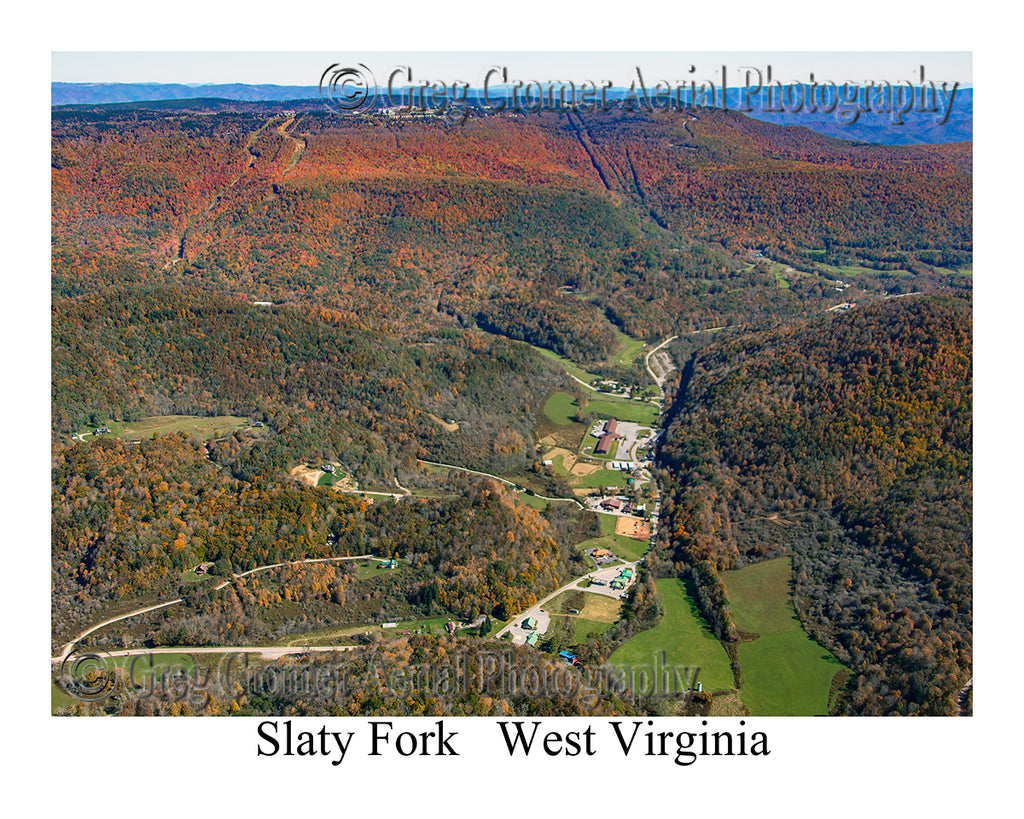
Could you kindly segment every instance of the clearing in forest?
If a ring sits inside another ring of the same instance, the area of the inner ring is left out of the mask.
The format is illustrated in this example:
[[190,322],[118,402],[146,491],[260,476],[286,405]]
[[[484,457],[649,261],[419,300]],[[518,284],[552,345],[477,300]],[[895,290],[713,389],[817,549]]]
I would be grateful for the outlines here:
[[735,623],[740,631],[758,635],[756,639],[739,643],[737,649],[742,671],[740,697],[752,715],[777,715],[794,716],[827,714],[832,678],[845,667],[805,632],[795,612],[790,585],[792,571],[790,557],[784,557],[746,566],[742,569],[722,572]]
[[564,475],[572,471],[576,463],[576,456],[565,448],[555,447],[542,456],[543,461],[551,460],[557,473]]
[[665,578],[657,581],[657,592],[664,609],[664,614],[658,625],[629,639],[610,656],[609,664],[620,667],[637,669],[645,667],[651,668],[660,663],[663,651],[665,666],[699,668],[698,680],[702,682],[705,690],[733,690],[733,676],[729,658],[723,646],[711,631],[693,598],[684,584],[676,579]]
[[447,432],[455,432],[459,430],[459,423],[450,423],[445,421],[432,413],[424,411],[424,413],[427,417],[440,426]]
[[[155,435],[166,435],[182,431],[201,440],[225,436],[236,430],[249,426],[250,419],[238,416],[213,416],[164,415],[151,416],[132,421],[108,421],[104,426],[110,430],[95,437],[118,437],[128,440],[137,440]],[[94,436],[94,429],[88,428],[80,431],[79,435]]]

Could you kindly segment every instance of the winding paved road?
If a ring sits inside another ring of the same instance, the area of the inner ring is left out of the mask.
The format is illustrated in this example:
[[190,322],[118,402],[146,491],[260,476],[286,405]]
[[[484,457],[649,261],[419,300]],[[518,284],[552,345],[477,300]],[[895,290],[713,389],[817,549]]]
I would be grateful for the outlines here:
[[[564,592],[579,588],[579,583],[609,570],[621,571],[626,568],[632,568],[634,572],[634,577],[630,584],[635,581],[637,567],[643,560],[639,560],[628,563],[616,565],[612,567],[602,567],[578,577],[547,595],[525,611],[518,614],[510,620],[494,635],[493,639],[499,639],[519,621],[531,617],[536,617],[538,611],[548,602]],[[582,591],[591,591],[588,589],[578,589]]]
[[[279,656],[311,650],[320,651],[351,650],[352,647],[332,647],[243,646],[239,647],[165,647],[153,649],[130,649],[114,652],[106,652],[111,656],[128,656],[134,654],[159,653],[212,653],[235,652],[258,653],[268,656]],[[183,602],[181,597],[132,611],[104,621],[83,631],[66,644],[59,656],[51,658],[51,663],[63,662],[79,642],[91,633],[113,623]],[[286,561],[257,567],[233,575],[232,580],[260,572],[282,567],[294,563],[312,563],[344,561],[366,559],[383,560],[370,555],[309,558],[297,561]],[[578,587],[579,583],[605,570],[601,568],[579,577],[550,593],[527,611],[511,619],[494,637],[499,637],[515,624],[516,620],[530,616],[533,611],[563,592]],[[420,460],[420,463],[442,468],[453,469],[493,479],[515,488],[515,483],[499,476],[450,464]],[[659,380],[649,366],[650,356],[679,336],[672,336],[647,353],[644,365],[661,390],[659,413],[663,411],[664,391],[662,386],[669,370]],[[571,502],[582,508],[587,508],[575,498],[557,498],[538,495],[534,496],[546,501]],[[656,536],[658,500],[652,522],[652,545]],[[227,586],[231,580],[225,580],[211,589],[217,592]],[[406,496],[411,493],[395,479],[396,487]],[[635,569],[640,560],[627,564]],[[576,379],[580,383],[597,392],[601,392]],[[655,481],[656,500],[659,496],[658,488]]]
[[[609,567],[600,568],[578,577],[547,595],[525,611],[518,614],[510,620],[494,635],[494,639],[499,639],[520,621],[530,617],[536,617],[538,611],[548,602],[564,592],[575,589],[588,590],[579,588],[580,583],[599,574],[607,571]],[[671,336],[645,355],[645,368],[658,385],[661,395],[659,403],[659,415],[664,411],[664,382],[671,370],[666,371],[660,379],[654,374],[649,365],[650,357],[679,336]],[[657,534],[658,514],[660,510],[660,492],[656,481],[652,478],[655,494],[655,508],[651,520],[651,544],[653,547]],[[642,559],[612,567],[620,571],[628,566],[636,572]],[[498,478],[506,483],[511,482]],[[635,575],[630,585],[635,581]],[[584,508],[577,500],[578,505]]]

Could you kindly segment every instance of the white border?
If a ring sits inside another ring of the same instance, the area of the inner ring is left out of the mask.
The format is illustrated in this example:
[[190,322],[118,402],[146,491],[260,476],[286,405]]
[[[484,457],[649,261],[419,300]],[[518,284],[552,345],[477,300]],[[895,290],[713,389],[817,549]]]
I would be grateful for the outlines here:
[[[976,134],[977,315],[976,536],[976,716],[969,720],[846,720],[748,719],[748,727],[767,725],[774,753],[763,761],[701,760],[685,769],[663,760],[557,760],[537,765],[514,763],[492,750],[496,728],[485,720],[445,720],[465,734],[467,757],[411,764],[366,760],[333,768],[316,760],[256,759],[255,720],[56,720],[48,717],[47,686],[37,685],[35,675],[4,674],[8,709],[16,715],[8,747],[15,751],[17,768],[8,779],[15,791],[62,810],[88,809],[96,799],[107,808],[165,816],[187,810],[260,809],[261,815],[315,811],[517,816],[573,811],[705,811],[734,815],[739,808],[800,816],[892,815],[899,806],[926,815],[951,815],[995,803],[1013,780],[1016,668],[1007,664],[1019,651],[1001,638],[1016,589],[1020,537],[1005,524],[1013,487],[1004,464],[1019,454],[1013,386],[1020,368],[1010,334],[1015,314],[996,310],[997,299],[1015,299],[1016,202],[999,198],[1002,180],[1016,163],[1014,44],[984,30],[1013,26],[970,11],[864,2],[826,14],[818,3],[780,9],[729,2],[704,11],[690,5],[601,8],[577,3],[567,16],[537,2],[459,8],[387,3],[357,13],[349,4],[295,7],[182,2],[151,7],[124,3],[52,4],[27,11],[28,22],[11,19],[18,41],[5,63],[10,96],[5,139],[10,181],[4,203],[12,285],[4,341],[13,368],[8,395],[15,419],[37,418],[14,443],[18,472],[4,477],[9,516],[17,521],[8,554],[15,613],[35,611],[28,628],[8,629],[11,642],[48,647],[48,454],[38,441],[48,441],[48,290],[43,271],[49,267],[48,135],[50,51],[79,49],[308,50],[335,51],[502,49],[687,50],[922,49],[974,50],[979,95]],[[50,788],[25,773],[43,770]],[[32,647],[32,667],[46,660]]]

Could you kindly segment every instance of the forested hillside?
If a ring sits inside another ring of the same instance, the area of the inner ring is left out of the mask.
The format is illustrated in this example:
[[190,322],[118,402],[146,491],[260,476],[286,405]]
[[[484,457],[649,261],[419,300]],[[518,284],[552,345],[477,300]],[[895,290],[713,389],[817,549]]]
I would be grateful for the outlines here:
[[954,709],[954,695],[970,676],[972,576],[972,345],[970,301],[908,297],[765,335],[743,335],[717,344],[698,355],[660,453],[666,481],[674,488],[665,506],[673,555],[680,570],[692,571],[709,591],[704,605],[726,639],[738,637],[715,572],[779,553],[793,553],[798,610],[817,636],[858,674],[847,708],[858,713],[948,713]]
[[[155,282],[183,283],[269,301],[312,301],[393,333],[436,320],[438,311],[467,325],[481,319],[506,328],[510,320],[491,297],[511,292],[533,317],[511,334],[544,340],[549,324],[569,329],[585,354],[603,347],[598,322],[606,316],[628,333],[644,338],[756,319],[792,318],[827,301],[833,266],[856,262],[887,277],[864,283],[893,291],[963,285],[950,272],[971,264],[970,146],[888,147],[846,144],[802,129],[780,128],[722,111],[652,115],[486,117],[455,126],[428,122],[349,119],[312,111],[289,115],[114,112],[107,114],[55,113],[53,161],[55,288],[69,295],[105,285],[109,272]],[[785,287],[744,262],[754,248],[811,274]],[[124,270],[129,259],[144,267]]]
[[[91,418],[120,420],[160,414],[251,415],[266,421],[276,436],[260,442],[259,448],[277,468],[304,458],[339,459],[363,481],[388,481],[413,458],[443,458],[457,451],[462,462],[477,468],[514,469],[523,467],[531,456],[532,418],[549,389],[566,384],[565,375],[543,359],[501,338],[476,335],[452,328],[439,332],[425,331],[403,341],[373,333],[353,316],[307,305],[263,307],[191,288],[162,286],[119,289],[54,303],[53,413],[57,427],[74,430]],[[446,434],[426,413],[463,419],[459,432]]]
[[[398,597],[427,613],[445,612],[473,619],[480,614],[505,619],[536,601],[535,589],[552,588],[567,575],[572,558],[566,546],[555,541],[546,521],[493,482],[470,483],[455,501],[421,499],[394,505],[369,504],[362,498],[302,486],[273,474],[237,481],[208,460],[201,444],[181,434],[131,445],[112,438],[64,449],[55,461],[53,495],[53,624],[56,632],[67,636],[103,603],[123,597],[167,595],[178,590],[183,572],[202,561],[214,562],[218,577],[282,561],[364,554],[402,557],[415,571]],[[231,611],[201,596],[182,607],[193,617],[206,616],[199,640],[250,640],[270,633],[260,619],[261,608],[285,600],[329,600],[341,607],[351,593],[353,578],[329,566],[285,572],[279,592],[249,581],[236,583],[238,618],[222,617]],[[340,607],[332,616],[344,622]],[[182,644],[202,644],[193,637]]]

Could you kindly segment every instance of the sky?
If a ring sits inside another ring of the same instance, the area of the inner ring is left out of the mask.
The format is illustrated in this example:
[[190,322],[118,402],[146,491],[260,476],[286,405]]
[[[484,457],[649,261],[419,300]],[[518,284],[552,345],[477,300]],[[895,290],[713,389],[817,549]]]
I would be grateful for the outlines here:
[[973,81],[971,52],[930,51],[840,52],[812,51],[479,51],[393,51],[352,50],[284,52],[230,51],[189,52],[177,51],[53,51],[51,81],[101,83],[236,83],[317,86],[324,69],[335,62],[344,65],[367,64],[381,84],[397,66],[410,66],[416,81],[468,82],[475,87],[482,86],[485,75],[493,66],[507,67],[512,81],[589,80],[629,86],[639,67],[645,80],[671,82],[720,77],[724,66],[730,86],[743,85],[747,67],[759,69],[764,77],[771,66],[773,78],[784,82],[816,80],[840,83],[872,80],[919,81],[922,65],[928,80],[968,85]]

